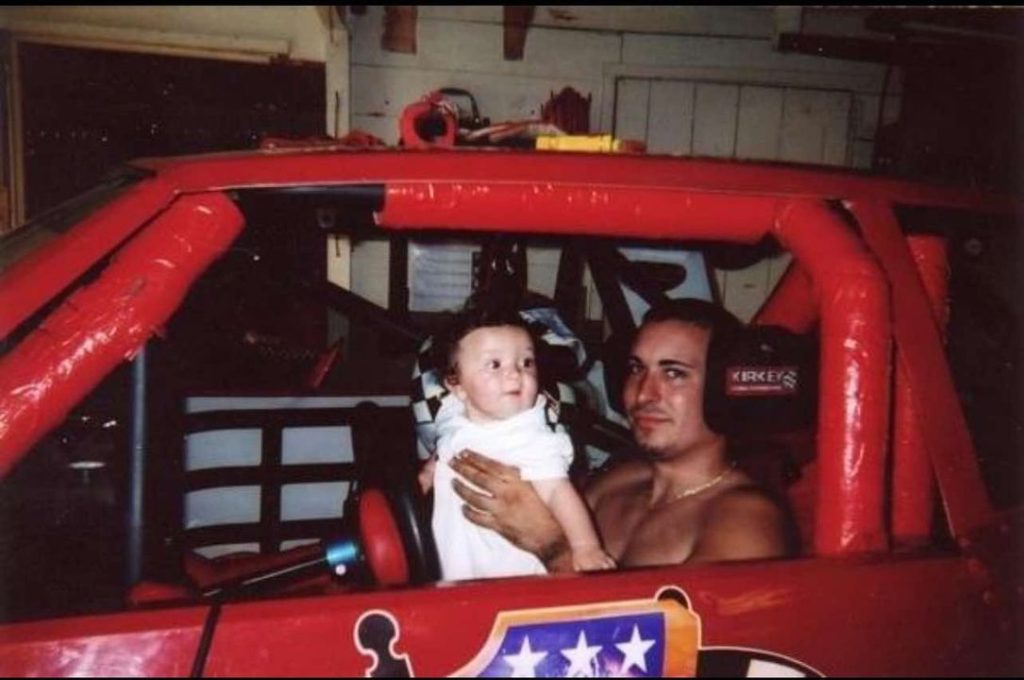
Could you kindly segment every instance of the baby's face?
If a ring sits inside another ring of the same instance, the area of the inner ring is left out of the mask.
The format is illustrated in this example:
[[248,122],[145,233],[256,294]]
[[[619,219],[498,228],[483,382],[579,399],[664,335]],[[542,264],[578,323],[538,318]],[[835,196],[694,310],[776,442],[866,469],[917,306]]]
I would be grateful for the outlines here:
[[451,385],[452,391],[465,404],[467,417],[474,422],[488,422],[506,419],[533,407],[537,397],[538,386],[533,344],[526,330],[513,326],[496,326],[476,329],[465,336],[459,343],[456,356],[456,383]]

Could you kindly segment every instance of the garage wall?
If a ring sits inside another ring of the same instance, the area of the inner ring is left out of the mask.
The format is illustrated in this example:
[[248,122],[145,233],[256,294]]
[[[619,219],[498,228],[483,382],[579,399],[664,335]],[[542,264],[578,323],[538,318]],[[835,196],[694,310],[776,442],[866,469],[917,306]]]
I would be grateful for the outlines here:
[[[652,152],[801,161],[861,168],[870,167],[885,70],[883,65],[780,53],[774,49],[775,13],[766,7],[563,8],[539,7],[527,34],[522,61],[504,60],[502,7],[418,7],[415,55],[383,50],[384,8],[370,5],[362,15],[348,15],[351,45],[351,128],[367,131],[393,144],[398,141],[398,123],[403,108],[433,90],[446,86],[467,89],[475,95],[482,115],[495,122],[539,117],[542,104],[567,85],[592,98],[591,131],[645,140]],[[784,254],[741,270],[715,273],[722,303],[744,320],[750,318],[777,281],[789,260]],[[365,243],[352,250],[353,265],[386,272],[387,249]],[[890,74],[884,111],[886,122],[894,122],[899,114],[901,84],[899,71]],[[640,26],[644,32],[569,29],[571,13],[591,27]],[[835,14],[832,28],[840,34],[858,30],[848,15]],[[359,292],[381,303],[387,299],[387,280]],[[833,15],[818,13],[808,18],[814,32],[827,32]],[[659,35],[659,30],[694,33],[690,35]],[[638,18],[638,13],[654,13],[650,19]]]
[[565,31],[534,27],[529,30],[523,61],[506,61],[503,56],[502,7],[481,8],[474,19],[451,18],[444,8],[418,7],[416,55],[391,52],[381,49],[384,24],[384,9],[373,5],[362,15],[350,15],[352,106],[352,128],[366,130],[392,144],[398,141],[398,120],[403,108],[432,90],[445,86],[460,87],[474,94],[483,115],[494,122],[538,117],[541,106],[552,93],[568,85],[585,94],[592,93],[591,128],[598,126],[597,103],[604,79],[604,65],[618,61],[623,41],[616,34],[591,31]]
[[[416,54],[389,52],[381,47],[384,25],[384,7],[370,5],[362,15],[348,15],[351,44],[352,127],[373,133],[388,142],[397,142],[398,119],[403,108],[433,89],[448,86],[465,88],[475,95],[483,115],[497,121],[536,117],[550,95],[567,85],[592,96],[591,127],[593,131],[612,131],[615,80],[624,77],[684,77],[765,85],[782,84],[854,90],[857,113],[855,140],[871,144],[885,71],[881,65],[779,53],[773,49],[771,13],[751,8],[701,8],[706,29],[747,37],[687,36],[556,28],[535,24],[528,31],[522,61],[508,61],[503,58],[502,7],[418,7]],[[897,78],[890,84],[886,118],[898,116],[899,83]],[[763,37],[752,37],[751,15],[763,17]],[[620,8],[589,8],[590,15],[602,10],[613,15]]]

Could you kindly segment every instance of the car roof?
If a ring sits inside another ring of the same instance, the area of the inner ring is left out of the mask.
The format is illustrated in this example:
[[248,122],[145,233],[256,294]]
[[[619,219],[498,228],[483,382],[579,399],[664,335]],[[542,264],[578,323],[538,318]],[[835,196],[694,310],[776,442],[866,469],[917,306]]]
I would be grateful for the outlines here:
[[442,181],[581,184],[612,187],[636,187],[726,192],[750,195],[836,200],[869,199],[899,204],[971,210],[987,213],[1012,213],[1021,208],[1018,198],[987,191],[874,176],[868,172],[814,165],[629,153],[600,153],[481,148],[398,149],[374,147],[312,146],[175,157],[138,159],[131,164],[152,171],[182,192],[300,185]]
[[[486,148],[401,149],[318,144],[307,147],[271,148],[190,156],[140,159],[129,164],[148,175],[115,201],[0,274],[0,339],[7,336],[36,309],[122,243],[182,195],[230,190],[377,185],[384,189],[416,186],[480,192],[500,188],[535,191],[556,186],[576,190],[580,200],[599,200],[594,190],[644,190],[629,201],[692,192],[719,197],[872,201],[892,204],[966,210],[996,214],[1019,213],[1020,200],[989,192],[877,177],[860,172],[831,167],[629,153],[595,153]],[[588,220],[601,216],[599,210],[570,224],[548,225],[562,234],[584,234]],[[736,219],[744,219],[742,207],[737,203]],[[484,212],[500,220],[501,210]],[[602,233],[617,233],[613,227]]]

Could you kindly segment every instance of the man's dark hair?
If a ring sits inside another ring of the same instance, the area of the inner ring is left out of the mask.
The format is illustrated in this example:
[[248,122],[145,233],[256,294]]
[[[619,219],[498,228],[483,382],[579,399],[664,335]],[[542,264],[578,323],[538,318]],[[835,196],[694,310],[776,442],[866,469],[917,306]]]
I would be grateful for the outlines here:
[[740,335],[744,326],[735,316],[717,304],[696,298],[684,298],[680,299],[671,299],[651,307],[643,317],[641,327],[651,323],[673,320],[710,330],[709,355],[712,347],[727,347],[732,345]]
[[476,329],[487,327],[511,326],[522,328],[536,345],[537,340],[527,323],[513,306],[509,305],[505,300],[482,294],[475,294],[468,299],[462,310],[455,315],[442,331],[434,336],[430,350],[432,364],[440,373],[442,379],[453,379],[456,374],[456,358],[459,342]]

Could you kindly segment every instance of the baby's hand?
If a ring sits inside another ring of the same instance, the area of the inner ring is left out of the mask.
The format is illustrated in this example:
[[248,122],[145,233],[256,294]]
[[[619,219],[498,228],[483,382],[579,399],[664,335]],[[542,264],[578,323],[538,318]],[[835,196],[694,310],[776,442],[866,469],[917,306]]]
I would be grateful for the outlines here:
[[614,560],[597,545],[587,546],[573,547],[572,552],[573,567],[577,571],[589,571],[615,569],[617,565]]
[[437,455],[432,455],[422,466],[417,478],[423,494],[427,494],[431,489],[433,484],[434,474],[437,463]]

